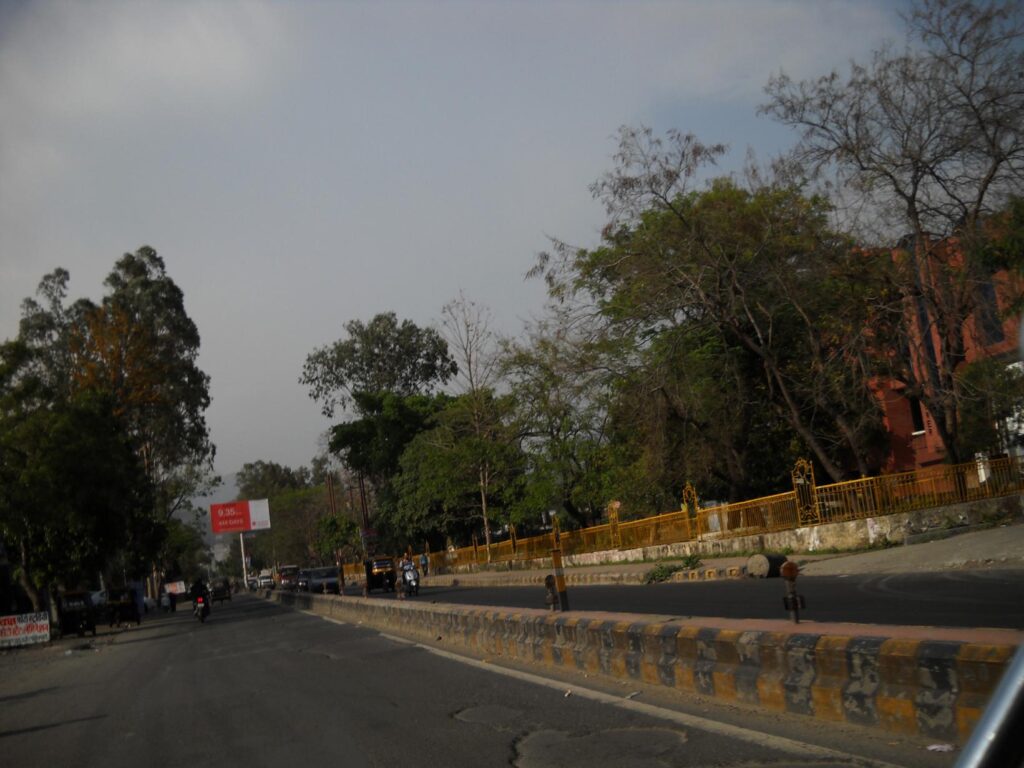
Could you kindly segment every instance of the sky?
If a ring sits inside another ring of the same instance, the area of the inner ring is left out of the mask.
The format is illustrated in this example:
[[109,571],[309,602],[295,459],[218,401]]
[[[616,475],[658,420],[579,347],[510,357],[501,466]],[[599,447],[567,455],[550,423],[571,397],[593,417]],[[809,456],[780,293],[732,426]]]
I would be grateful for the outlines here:
[[210,428],[218,472],[226,475],[255,460],[308,466],[331,424],[298,381],[307,354],[344,337],[343,323],[391,311],[422,326],[438,325],[442,307],[460,293],[490,311],[495,331],[514,336],[544,311],[544,285],[524,276],[553,237],[583,247],[597,245],[605,213],[587,188],[610,168],[620,126],[676,129],[731,146],[721,172],[738,171],[749,148],[765,161],[796,141],[793,132],[756,114],[768,78],[780,70],[797,79],[816,77],[865,58],[884,41],[902,38],[903,24],[887,0],[784,0],[416,2],[240,2],[32,2],[0,1],[0,340],[17,336],[21,302],[57,266],[70,271],[69,300],[103,298],[103,281],[120,255],[150,244],[162,256],[201,335],[199,365],[211,378]]

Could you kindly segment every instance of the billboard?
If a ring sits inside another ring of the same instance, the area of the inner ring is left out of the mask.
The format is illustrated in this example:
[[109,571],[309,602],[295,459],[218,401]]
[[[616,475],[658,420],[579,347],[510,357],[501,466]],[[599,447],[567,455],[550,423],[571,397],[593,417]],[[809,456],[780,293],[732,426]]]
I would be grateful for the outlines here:
[[210,511],[211,529],[214,534],[231,533],[238,533],[255,530],[270,529],[269,504],[267,498],[259,500],[244,500],[210,505]]
[[49,614],[45,612],[6,616],[0,617],[0,647],[11,647],[46,642],[50,641],[50,633]]

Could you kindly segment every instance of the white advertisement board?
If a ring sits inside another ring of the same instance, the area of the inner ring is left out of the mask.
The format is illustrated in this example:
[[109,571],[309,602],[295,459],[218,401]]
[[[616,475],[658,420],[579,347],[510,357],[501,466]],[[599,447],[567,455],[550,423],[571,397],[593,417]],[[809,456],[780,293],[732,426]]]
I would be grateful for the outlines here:
[[0,647],[11,647],[48,642],[50,637],[49,615],[45,612],[9,616],[0,616]]

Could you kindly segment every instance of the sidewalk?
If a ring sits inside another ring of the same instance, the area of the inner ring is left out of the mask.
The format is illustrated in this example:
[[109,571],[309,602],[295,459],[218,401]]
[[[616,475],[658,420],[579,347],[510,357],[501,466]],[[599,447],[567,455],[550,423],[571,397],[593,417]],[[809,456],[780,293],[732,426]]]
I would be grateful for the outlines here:
[[[951,531],[948,538],[869,551],[845,554],[792,553],[788,558],[798,563],[804,576],[913,573],[957,570],[1024,569],[1024,523],[962,533]],[[453,574],[427,575],[423,584],[435,586],[538,586],[553,569],[492,570]],[[567,585],[620,584],[645,584],[648,574],[659,564],[654,562],[633,562],[564,568]],[[677,581],[711,578],[737,578],[744,576],[748,557],[703,558],[695,573],[677,572],[672,579]],[[664,561],[668,566],[679,561]]]

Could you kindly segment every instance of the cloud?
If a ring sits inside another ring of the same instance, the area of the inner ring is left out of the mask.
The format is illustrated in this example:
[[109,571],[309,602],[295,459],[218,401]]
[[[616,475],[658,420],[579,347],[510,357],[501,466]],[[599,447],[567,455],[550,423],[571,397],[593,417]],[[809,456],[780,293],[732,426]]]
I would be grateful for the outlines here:
[[273,73],[273,67],[288,46],[287,30],[273,5],[258,3],[137,3],[103,2],[95,3],[44,3],[27,6],[19,13],[8,15],[7,22],[14,27],[6,31],[0,55],[0,164],[5,170],[0,203],[16,190],[19,197],[35,189],[69,160],[64,148],[78,133],[93,134],[112,121],[127,123],[157,119],[190,110],[200,116],[204,111],[226,109],[241,99],[253,98]]
[[[203,336],[202,368],[212,375],[214,403],[208,415],[223,472],[260,457],[292,465],[309,460],[325,422],[297,380],[304,355],[340,336],[343,321],[388,310],[426,325],[460,288],[493,311],[499,331],[511,334],[543,305],[543,284],[521,279],[550,234],[584,247],[595,243],[604,215],[587,186],[611,165],[615,130],[623,124],[692,130],[707,141],[729,141],[740,158],[746,142],[765,152],[767,134],[754,112],[769,74],[783,68],[795,77],[813,77],[866,54],[897,27],[888,0],[673,0],[669,2],[582,0],[467,1],[115,2],[0,4],[0,338],[17,332],[17,304],[58,264],[72,272],[71,298],[102,296],[102,280],[119,254],[149,243],[163,255]],[[786,140],[778,126],[771,149]]]

